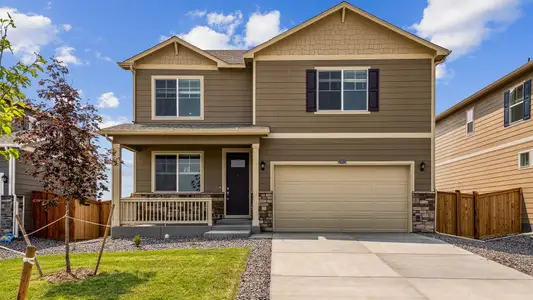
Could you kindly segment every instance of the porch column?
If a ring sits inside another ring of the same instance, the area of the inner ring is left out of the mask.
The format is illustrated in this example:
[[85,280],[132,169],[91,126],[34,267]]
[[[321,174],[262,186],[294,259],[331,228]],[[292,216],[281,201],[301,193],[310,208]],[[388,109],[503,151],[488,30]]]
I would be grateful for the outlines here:
[[259,163],[259,143],[255,144],[252,144],[252,158],[253,162],[252,165],[252,185],[253,201],[252,208],[253,206],[252,217],[252,228],[253,232],[259,232],[260,228],[259,227]]
[[120,226],[120,204],[122,180],[122,173],[121,175],[122,168],[121,161],[122,163],[121,154],[121,144],[112,144],[113,155],[112,174],[112,203],[114,206],[112,221],[112,226]]

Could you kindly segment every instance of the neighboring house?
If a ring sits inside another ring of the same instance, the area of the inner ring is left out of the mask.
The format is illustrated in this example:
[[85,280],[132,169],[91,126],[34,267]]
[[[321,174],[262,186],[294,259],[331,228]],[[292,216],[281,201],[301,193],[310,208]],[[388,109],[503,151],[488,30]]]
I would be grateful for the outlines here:
[[[3,196],[0,205],[0,233],[15,232],[16,224],[14,221],[14,215],[18,214],[24,223],[24,227],[28,230],[32,229],[32,191],[37,191],[43,189],[38,180],[27,174],[28,164],[24,162],[22,158],[16,159],[12,157],[7,161],[0,155],[0,195]],[[4,135],[0,136],[0,148],[4,149],[12,147],[18,149],[20,156],[24,155],[24,151],[32,151],[31,147],[22,147],[14,142],[15,137],[18,131],[26,129],[26,126],[30,126],[28,122],[19,128],[14,128],[15,132],[10,135]],[[16,199],[17,204],[13,205],[13,199]]]
[[438,190],[448,191],[459,190],[467,192],[488,192],[521,187],[523,191],[524,199],[522,224],[524,231],[531,231],[531,220],[533,220],[533,140],[531,116],[531,82],[533,78],[533,62],[529,62],[484,88],[440,114],[436,120],[436,184]]
[[212,224],[233,224],[232,218],[249,219],[253,231],[390,231],[402,232],[433,230],[434,212],[434,180],[433,155],[435,66],[443,61],[450,51],[409,33],[347,3],[342,3],[250,50],[202,50],[176,37],[171,38],[120,63],[121,68],[132,71],[134,98],[133,123],[106,128],[100,132],[111,140],[118,159],[121,147],[134,152],[134,195],[129,198],[121,198],[121,166],[112,167],[114,213],[113,220],[113,235],[173,235],[200,234],[210,229]]

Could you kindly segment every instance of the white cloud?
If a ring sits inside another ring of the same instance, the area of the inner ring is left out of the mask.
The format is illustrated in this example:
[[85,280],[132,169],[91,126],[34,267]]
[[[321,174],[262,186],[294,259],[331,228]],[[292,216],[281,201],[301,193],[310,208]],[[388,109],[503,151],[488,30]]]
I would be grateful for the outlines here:
[[188,11],[186,15],[194,18],[198,17],[202,17],[206,15],[206,10],[195,10],[191,11]]
[[[266,12],[256,12],[251,15],[248,20],[242,34],[236,34],[237,30],[243,22],[243,15],[241,11],[235,11],[234,13],[226,14],[219,12],[192,11],[197,13],[189,12],[187,15],[202,17],[205,15],[205,20],[208,25],[199,25],[194,27],[189,31],[185,33],[177,34],[177,36],[198,47],[204,49],[230,49],[250,47],[261,43],[275,36],[284,31],[284,29],[280,29],[280,19],[281,15],[279,11],[275,10]],[[166,40],[170,36],[160,35],[160,41]]]
[[55,58],[63,64],[68,66],[69,64],[76,65],[80,65],[85,63],[82,60],[75,56],[75,53],[76,49],[72,47],[64,46],[62,47],[56,48],[56,51]]
[[10,28],[8,32],[8,38],[12,44],[13,52],[20,57],[23,63],[32,63],[35,58],[34,53],[39,53],[42,47],[47,45],[57,39],[58,30],[50,18],[40,15],[29,15],[19,12],[16,8],[0,7],[0,18],[6,18],[8,13],[11,15],[15,23],[16,28]]
[[224,49],[233,48],[233,45],[230,45],[231,38],[228,34],[218,32],[207,26],[198,26],[191,29],[187,34],[180,34],[179,37],[192,44],[202,49]]
[[68,24],[62,24],[61,26],[63,30],[68,32],[69,31],[72,29],[72,25]]
[[225,31],[227,36],[232,36],[236,28],[241,24],[243,17],[242,11],[237,11],[231,14],[225,15],[222,13],[218,13],[212,12],[207,15],[207,21],[208,25],[209,25],[222,30]]
[[130,123],[129,119],[127,117],[123,116],[114,117],[106,115],[101,115],[102,119],[103,119],[101,124],[100,125],[100,129],[105,128],[122,124],[129,123]]
[[110,57],[106,56],[103,56],[100,51],[95,51],[95,54],[97,58],[98,59],[111,62],[112,61],[113,61]]
[[[496,31],[503,31],[521,15],[520,6],[521,0],[428,0],[428,6],[424,9],[423,18],[419,23],[411,26],[418,35],[453,51],[449,58],[450,61],[457,59],[475,50]],[[450,75],[444,64],[437,71],[437,78],[443,78],[443,76]]]
[[285,30],[280,29],[280,19],[281,15],[279,11],[275,10],[268,12],[262,13],[260,12],[256,12],[251,15],[246,25],[245,44],[246,47],[254,46],[262,43],[272,38]]
[[119,99],[115,96],[113,92],[106,92],[104,93],[103,93],[99,96],[98,101],[97,107],[102,108],[115,108],[119,106]]

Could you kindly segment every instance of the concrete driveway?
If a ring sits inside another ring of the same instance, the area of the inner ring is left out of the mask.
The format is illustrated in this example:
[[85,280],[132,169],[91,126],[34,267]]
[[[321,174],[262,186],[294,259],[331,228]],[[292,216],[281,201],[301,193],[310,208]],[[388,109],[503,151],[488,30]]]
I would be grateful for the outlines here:
[[291,299],[459,299],[531,299],[533,292],[533,277],[529,276],[456,247],[438,240],[414,234],[368,234],[274,234],[272,244],[271,295],[272,300]]

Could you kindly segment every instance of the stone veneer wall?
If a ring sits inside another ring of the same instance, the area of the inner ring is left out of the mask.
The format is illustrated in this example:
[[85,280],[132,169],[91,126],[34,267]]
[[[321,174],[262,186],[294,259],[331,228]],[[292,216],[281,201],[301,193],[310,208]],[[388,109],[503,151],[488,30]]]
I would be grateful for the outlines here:
[[13,229],[13,197],[11,196],[1,196],[0,211],[0,234],[7,233],[12,233]]
[[212,198],[212,206],[213,222],[220,219],[224,217],[224,193],[208,193],[188,194],[166,193],[134,193],[133,198]]
[[260,228],[262,232],[273,232],[273,191],[267,191],[265,192],[259,192],[259,220]]
[[435,232],[435,211],[436,205],[435,196],[436,196],[435,192],[413,192],[412,197],[412,232]]

